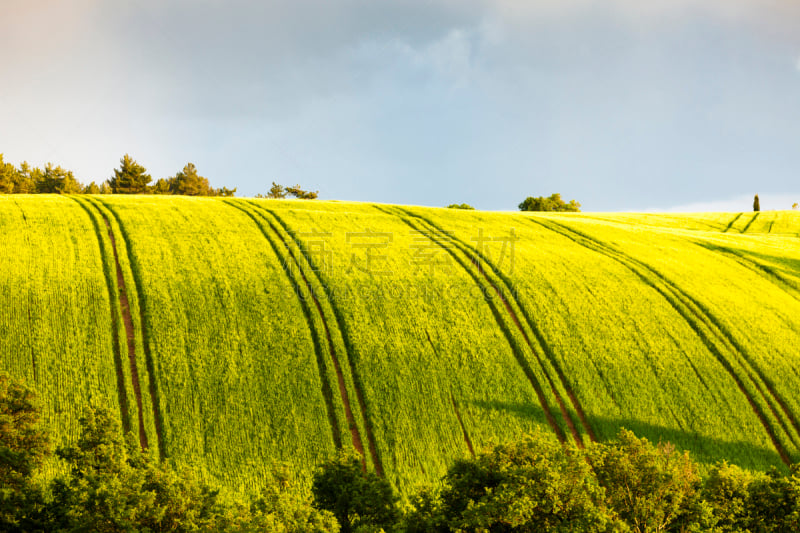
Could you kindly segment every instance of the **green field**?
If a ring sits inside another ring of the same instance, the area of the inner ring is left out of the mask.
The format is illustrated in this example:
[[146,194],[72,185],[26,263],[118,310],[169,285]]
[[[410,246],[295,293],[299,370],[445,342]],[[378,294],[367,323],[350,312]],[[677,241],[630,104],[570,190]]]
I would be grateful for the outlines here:
[[254,487],[274,462],[289,463],[302,477],[342,445],[363,450],[366,466],[386,476],[403,493],[440,478],[452,461],[541,428],[559,439],[579,445],[612,438],[622,426],[654,441],[669,440],[706,464],[725,459],[749,468],[764,469],[800,460],[800,212],[771,212],[735,214],[557,214],[501,213],[339,202],[104,196],[30,196],[0,197],[0,354],[0,369],[25,379],[38,390],[58,443],[73,440],[81,407],[89,403],[112,405],[138,439],[163,457],[191,463],[233,488]]

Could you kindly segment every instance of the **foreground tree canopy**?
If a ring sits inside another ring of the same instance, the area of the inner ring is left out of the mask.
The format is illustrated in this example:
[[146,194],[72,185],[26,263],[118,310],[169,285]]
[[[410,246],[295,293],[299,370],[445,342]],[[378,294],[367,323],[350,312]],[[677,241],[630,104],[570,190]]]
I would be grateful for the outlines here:
[[[421,490],[402,510],[388,480],[366,470],[362,458],[353,451],[343,450],[314,473],[310,498],[292,492],[292,473],[281,469],[246,496],[223,492],[192,469],[161,460],[141,448],[131,433],[124,438],[120,423],[107,408],[85,408],[76,443],[58,449],[54,458],[47,433],[41,422],[35,393],[23,384],[0,373],[0,531],[101,531],[243,531],[335,533],[420,532],[727,532],[778,533],[800,530],[800,468],[795,464],[787,475],[774,470],[767,474],[754,474],[723,462],[713,467],[704,480],[689,455],[668,444],[654,445],[623,429],[616,441],[579,448],[561,443],[541,432],[454,463],[439,486]],[[46,461],[58,458],[64,464],[63,473],[45,482],[40,470]]]
[[[277,468],[272,476],[246,496],[226,492],[207,481],[196,470],[162,461],[151,453],[141,449],[132,434],[124,437],[119,420],[105,407],[86,408],[80,422],[80,435],[74,444],[59,448],[53,457],[46,429],[42,427],[34,393],[22,384],[0,373],[0,532],[66,532],[257,531],[291,533],[335,533],[340,529],[333,515],[327,511],[315,509],[310,502],[295,495],[291,473]],[[39,468],[47,461],[61,460],[63,473],[45,482]]]

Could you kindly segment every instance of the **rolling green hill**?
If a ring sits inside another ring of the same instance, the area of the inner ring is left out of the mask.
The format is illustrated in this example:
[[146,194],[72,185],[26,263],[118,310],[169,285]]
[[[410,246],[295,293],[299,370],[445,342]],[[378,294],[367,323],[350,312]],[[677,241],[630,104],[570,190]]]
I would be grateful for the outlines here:
[[285,462],[306,473],[342,445],[362,450],[367,466],[386,476],[402,491],[438,479],[452,460],[542,427],[556,438],[581,446],[613,437],[622,426],[654,441],[668,440],[707,463],[724,459],[759,470],[800,460],[800,214],[792,212],[680,215],[495,213],[359,203],[147,197],[0,196],[0,369],[28,380],[42,395],[46,417],[60,443],[73,438],[82,405],[102,402],[118,410],[126,428],[163,457],[195,463],[233,488],[256,485],[272,461]]

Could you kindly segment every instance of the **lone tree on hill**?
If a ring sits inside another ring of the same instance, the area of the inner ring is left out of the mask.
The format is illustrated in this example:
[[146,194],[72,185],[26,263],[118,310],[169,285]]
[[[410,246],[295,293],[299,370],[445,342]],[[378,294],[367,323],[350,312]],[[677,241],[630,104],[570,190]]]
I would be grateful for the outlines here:
[[760,203],[758,194],[756,194],[754,198],[753,207],[754,212],[759,212],[760,210]]
[[148,192],[148,184],[152,181],[152,177],[146,173],[146,169],[135,161],[127,153],[120,161],[120,169],[114,169],[114,176],[108,181],[114,194],[142,194]]
[[555,193],[548,197],[528,197],[518,206],[521,211],[536,211],[579,212],[582,205],[573,199],[568,203],[563,201],[559,193]]

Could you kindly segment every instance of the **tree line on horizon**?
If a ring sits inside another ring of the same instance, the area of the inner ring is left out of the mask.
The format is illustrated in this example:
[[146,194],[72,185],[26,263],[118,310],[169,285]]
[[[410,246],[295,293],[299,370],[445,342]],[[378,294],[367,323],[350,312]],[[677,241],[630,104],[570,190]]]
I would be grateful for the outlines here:
[[143,194],[203,196],[233,196],[237,189],[213,188],[207,179],[199,174],[195,165],[190,162],[173,176],[159,179],[151,185],[152,177],[144,167],[126,153],[120,160],[120,167],[114,170],[111,178],[99,184],[93,181],[86,185],[76,179],[73,172],[48,162],[44,168],[33,167],[26,162],[21,163],[18,168],[10,163],[4,162],[0,153],[0,194]]
[[[173,176],[154,180],[143,166],[126,153],[120,160],[120,167],[113,170],[113,176],[99,184],[93,181],[85,185],[76,179],[73,172],[48,162],[43,168],[35,167],[24,161],[17,167],[4,161],[0,152],[0,194],[89,194],[94,195],[117,194],[137,194],[233,197],[238,189],[214,188],[206,177],[201,176],[193,163],[189,162]],[[582,205],[576,201],[564,202],[558,192],[548,197],[528,197],[517,207],[522,211],[550,211],[579,212]],[[318,199],[319,191],[304,190],[300,185],[284,186],[274,182],[266,194],[257,194],[254,198],[284,199],[288,197],[307,200]],[[470,204],[449,204],[450,209],[475,210]]]
[[[0,152],[0,194],[137,194],[233,197],[238,189],[216,188],[212,187],[208,179],[200,175],[195,165],[190,162],[173,176],[159,179],[154,182],[152,177],[143,166],[126,153],[120,160],[120,165],[109,179],[99,184],[92,180],[87,186],[76,179],[73,172],[48,162],[43,168],[33,167],[25,161],[18,167],[4,161]],[[262,198],[284,198],[288,196],[300,199],[316,199],[319,193],[304,190],[299,185],[284,187],[273,182],[272,187],[266,196],[257,195]]]
[[[754,473],[721,461],[702,474],[700,465],[668,443],[655,444],[622,429],[616,440],[579,448],[561,443],[540,432],[454,461],[439,484],[421,489],[403,504],[387,479],[365,469],[356,450],[343,450],[314,470],[310,490],[297,490],[291,470],[276,466],[258,488],[245,495],[224,490],[197,471],[141,449],[133,434],[123,435],[119,419],[106,407],[85,407],[77,441],[53,451],[51,437],[43,425],[35,391],[0,372],[0,530],[8,532],[37,531],[81,532],[188,531],[355,533],[519,532],[648,533],[662,532],[753,533],[778,533],[800,531],[800,463],[785,472]],[[42,466],[55,458],[62,464],[50,480],[42,475]]]

